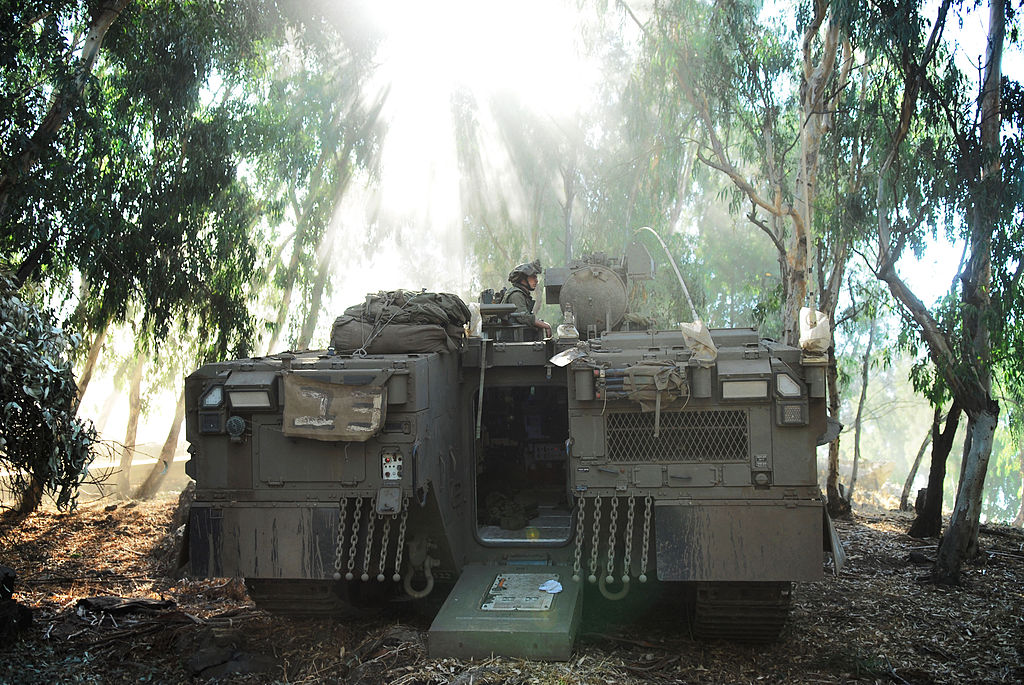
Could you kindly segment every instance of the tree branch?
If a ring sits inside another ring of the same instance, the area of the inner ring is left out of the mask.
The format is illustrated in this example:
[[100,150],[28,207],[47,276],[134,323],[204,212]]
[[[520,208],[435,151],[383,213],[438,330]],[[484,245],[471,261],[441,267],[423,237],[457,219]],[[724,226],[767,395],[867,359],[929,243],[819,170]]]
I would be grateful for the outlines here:
[[9,195],[37,161],[45,148],[51,144],[73,109],[80,102],[106,33],[131,0],[117,0],[102,3],[93,10],[85,43],[74,76],[69,86],[62,88],[52,102],[50,108],[21,152],[4,161],[2,174],[0,178],[0,218],[5,212]]

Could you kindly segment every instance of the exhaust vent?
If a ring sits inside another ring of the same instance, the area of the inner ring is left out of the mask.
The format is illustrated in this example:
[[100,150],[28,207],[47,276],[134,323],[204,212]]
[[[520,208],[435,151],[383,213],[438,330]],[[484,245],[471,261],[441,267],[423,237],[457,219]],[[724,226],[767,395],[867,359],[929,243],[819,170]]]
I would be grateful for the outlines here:
[[747,412],[743,410],[713,410],[703,411],[661,412],[659,437],[654,437],[654,413],[625,412],[609,413],[606,418],[607,456],[613,462],[722,462],[747,461],[749,457],[749,436]]

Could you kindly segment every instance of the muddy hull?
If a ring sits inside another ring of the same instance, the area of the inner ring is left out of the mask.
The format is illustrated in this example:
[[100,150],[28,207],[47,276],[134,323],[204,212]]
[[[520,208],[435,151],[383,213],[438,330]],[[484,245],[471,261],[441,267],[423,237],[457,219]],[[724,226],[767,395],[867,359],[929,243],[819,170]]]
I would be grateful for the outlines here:
[[191,461],[187,470],[198,484],[188,526],[188,560],[196,577],[245,577],[268,608],[303,613],[303,583],[308,583],[311,606],[400,596],[426,600],[437,586],[454,587],[467,568],[497,569],[512,563],[555,569],[573,586],[597,585],[603,601],[615,601],[640,582],[686,585],[695,599],[694,627],[699,634],[757,639],[778,634],[788,610],[789,583],[822,577],[824,520],[815,467],[815,439],[824,432],[824,392],[797,350],[759,342],[750,330],[717,332],[721,356],[714,366],[693,362],[671,333],[616,334],[587,345],[585,355],[560,367],[551,358],[572,346],[551,341],[506,343],[470,338],[462,352],[352,357],[313,352],[295,359],[269,358],[207,365],[186,383]]

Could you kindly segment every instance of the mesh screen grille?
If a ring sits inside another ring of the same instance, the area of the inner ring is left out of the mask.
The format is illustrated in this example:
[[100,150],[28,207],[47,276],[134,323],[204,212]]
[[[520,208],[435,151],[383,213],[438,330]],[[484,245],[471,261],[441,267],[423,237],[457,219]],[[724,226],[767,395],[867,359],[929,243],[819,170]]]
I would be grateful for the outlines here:
[[742,410],[713,410],[705,411],[662,412],[660,419],[660,435],[656,439],[653,435],[655,413],[611,413],[606,416],[606,430],[608,457],[611,461],[656,461],[715,462],[746,461],[748,457],[748,425],[746,412]]

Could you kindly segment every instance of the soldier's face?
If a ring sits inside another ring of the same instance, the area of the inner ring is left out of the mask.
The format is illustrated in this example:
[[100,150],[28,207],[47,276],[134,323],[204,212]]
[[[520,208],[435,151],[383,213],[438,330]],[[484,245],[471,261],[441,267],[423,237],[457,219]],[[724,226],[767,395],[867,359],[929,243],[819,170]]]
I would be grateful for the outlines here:
[[527,286],[530,291],[534,291],[538,284],[538,278],[536,275],[526,276],[525,282]]

